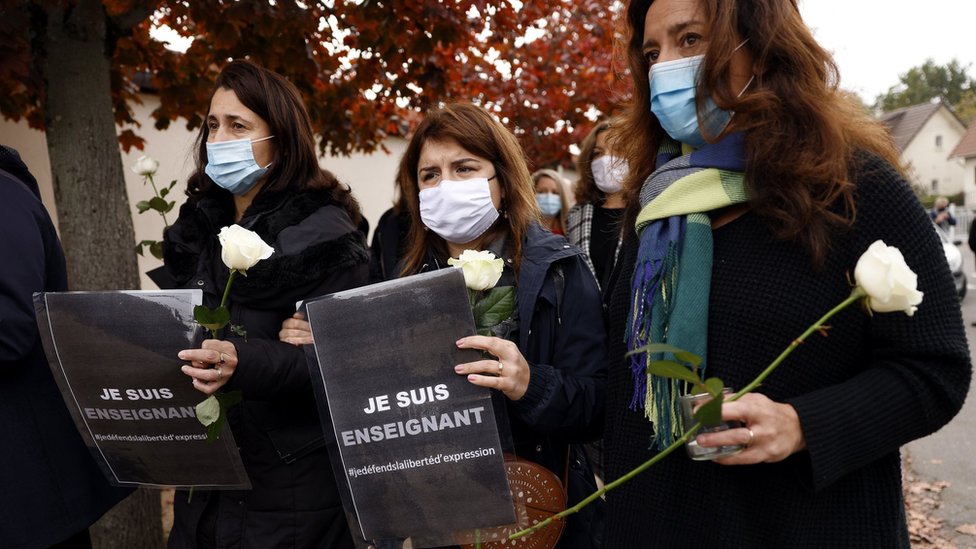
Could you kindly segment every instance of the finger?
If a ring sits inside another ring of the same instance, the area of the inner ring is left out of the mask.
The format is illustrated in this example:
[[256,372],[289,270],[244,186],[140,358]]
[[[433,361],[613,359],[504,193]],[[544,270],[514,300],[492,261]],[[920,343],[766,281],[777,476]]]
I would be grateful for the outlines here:
[[185,365],[181,369],[182,372],[195,380],[198,380],[207,383],[215,383],[227,377],[228,373],[222,368],[209,368],[203,369]]
[[210,383],[203,382],[195,378],[192,383],[194,388],[199,391],[207,395],[211,395],[219,389],[222,384]]
[[495,337],[475,335],[466,337],[459,340],[456,343],[459,348],[472,348],[485,351],[503,360],[511,360],[515,357],[509,355],[511,350],[516,346],[510,341]]
[[309,345],[314,343],[311,337],[288,337],[281,340],[285,342],[297,346],[305,345]]
[[467,380],[471,383],[475,385],[492,389],[496,389],[504,393],[508,387],[508,383],[504,378],[496,376],[490,376],[475,374],[471,374],[467,376]]
[[300,311],[298,311],[293,314],[291,318],[301,320],[306,320],[306,317],[304,313]]
[[496,377],[501,375],[505,367],[503,361],[493,360],[483,360],[467,363],[455,365],[455,372],[459,374],[481,374],[494,376]]
[[754,436],[749,428],[741,427],[739,428],[734,428],[719,432],[708,433],[704,433],[697,435],[696,440],[700,446],[705,447],[728,446],[740,445],[748,447],[755,443]]

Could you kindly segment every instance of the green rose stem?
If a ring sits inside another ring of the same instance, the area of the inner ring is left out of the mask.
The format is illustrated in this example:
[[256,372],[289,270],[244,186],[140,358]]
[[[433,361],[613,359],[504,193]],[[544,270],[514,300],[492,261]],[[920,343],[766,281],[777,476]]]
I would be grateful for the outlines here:
[[[508,539],[517,539],[531,534],[547,526],[557,520],[562,520],[575,513],[613,489],[625,483],[658,462],[691,439],[702,426],[700,422],[691,426],[679,439],[653,457],[616,480],[607,484],[572,507],[548,518],[531,527],[510,535]],[[726,400],[731,402],[754,390],[801,344],[813,333],[821,330],[826,322],[833,316],[853,303],[863,299],[868,294],[858,285],[846,299],[825,314],[789,345],[773,362],[750,383],[737,393]]]
[[[152,174],[146,174],[145,178],[146,177],[151,185],[153,189],[155,196],[159,197],[160,195],[158,190],[155,185],[154,180]],[[164,222],[165,227],[169,227],[170,225],[167,220],[165,212],[161,211],[160,213]]]
[[[226,304],[233,279],[237,272],[237,269],[231,269],[228,280],[225,286],[224,292],[218,309],[224,308]],[[211,329],[211,334],[213,339],[218,339],[217,329]]]
[[[233,279],[237,272],[237,269],[231,269],[220,304],[218,308],[223,308],[226,304]],[[191,504],[195,486],[191,486],[188,495],[187,502]],[[217,329],[210,329],[210,332],[213,339],[218,339]]]

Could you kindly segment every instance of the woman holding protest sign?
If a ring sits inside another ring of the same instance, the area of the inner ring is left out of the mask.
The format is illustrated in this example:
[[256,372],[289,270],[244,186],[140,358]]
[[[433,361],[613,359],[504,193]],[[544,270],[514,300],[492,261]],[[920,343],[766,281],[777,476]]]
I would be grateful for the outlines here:
[[[507,337],[470,336],[457,341],[458,347],[482,350],[493,358],[455,366],[455,372],[477,385],[497,390],[506,397],[517,455],[545,467],[561,480],[568,476],[568,498],[571,505],[595,490],[594,477],[584,454],[576,444],[598,437],[602,426],[606,341],[599,289],[579,249],[541,227],[533,183],[521,148],[513,134],[483,109],[470,104],[457,103],[429,112],[415,132],[401,161],[402,184],[411,226],[401,272],[402,276],[448,267],[450,258],[458,258],[465,250],[488,251],[505,262],[497,286],[514,285],[516,309],[505,323],[511,329]],[[598,546],[602,508],[596,504],[568,520],[558,547],[588,548]],[[307,322],[292,318],[282,327],[281,338],[297,343],[309,341]]]
[[[221,299],[229,273],[230,249],[217,240],[220,228],[235,224],[253,232],[274,250],[235,279],[226,297],[231,323],[237,329],[223,328],[218,339],[204,340],[201,349],[182,350],[183,370],[200,392],[209,395],[219,391],[240,391],[243,401],[228,410],[228,420],[253,488],[249,491],[195,491],[191,500],[186,493],[177,493],[170,547],[353,547],[324,443],[304,351],[278,341],[277,333],[282,321],[293,313],[296,301],[366,284],[368,256],[363,235],[357,229],[360,208],[348,189],[330,173],[319,168],[310,120],[298,90],[283,77],[247,61],[234,61],[225,66],[217,78],[199,140],[197,170],[188,183],[188,200],[174,225],[164,234],[164,263],[169,273],[182,287],[204,290],[204,305],[215,306]],[[221,464],[187,464],[187,466],[217,467]]]

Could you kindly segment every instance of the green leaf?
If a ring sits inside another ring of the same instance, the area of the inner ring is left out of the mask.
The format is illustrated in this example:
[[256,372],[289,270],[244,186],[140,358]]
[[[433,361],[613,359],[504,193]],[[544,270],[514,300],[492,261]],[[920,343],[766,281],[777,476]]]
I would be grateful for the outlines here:
[[134,247],[136,253],[141,256],[143,255],[143,245],[144,244],[140,243]]
[[150,203],[149,201],[140,201],[136,204],[137,208],[139,214],[144,213],[151,208]]
[[231,391],[227,392],[218,392],[212,395],[196,406],[196,414],[198,419],[203,425],[207,427],[207,441],[212,442],[218,438],[226,421],[228,409],[241,401],[242,395],[240,391]]
[[167,213],[171,211],[173,209],[175,205],[175,201],[171,201],[167,203],[166,211],[162,213]]
[[151,254],[158,259],[162,260],[163,256],[162,241],[155,241],[150,244],[149,249]]
[[164,213],[168,211],[168,203],[162,198],[156,196],[149,200],[149,205],[151,209],[158,211],[156,212]]
[[721,407],[723,402],[721,398],[713,398],[695,410],[694,418],[705,427],[712,427],[722,424],[721,413]]
[[490,327],[495,325],[510,317],[514,308],[515,297],[514,288],[510,286],[492,288],[475,304],[472,311],[474,316],[476,327],[481,328]]
[[627,353],[627,356],[644,353],[656,354],[665,353],[671,353],[679,360],[691,365],[693,368],[697,368],[701,363],[702,359],[698,355],[672,345],[661,343],[652,343],[633,350]]
[[722,395],[724,387],[724,384],[721,379],[714,377],[705,380],[704,384],[707,392],[714,397]]
[[206,399],[196,405],[196,415],[201,424],[208,427],[218,421],[220,414],[220,403],[213,394]]
[[167,187],[162,187],[159,192],[159,196],[163,198],[168,194],[170,189]]
[[218,330],[224,327],[229,322],[230,318],[229,310],[225,307],[220,307],[213,309],[203,305],[196,305],[193,310],[193,316],[197,323],[210,330]]
[[648,372],[656,376],[682,380],[694,384],[700,384],[701,381],[696,374],[685,365],[673,361],[665,360],[655,360],[648,363]]

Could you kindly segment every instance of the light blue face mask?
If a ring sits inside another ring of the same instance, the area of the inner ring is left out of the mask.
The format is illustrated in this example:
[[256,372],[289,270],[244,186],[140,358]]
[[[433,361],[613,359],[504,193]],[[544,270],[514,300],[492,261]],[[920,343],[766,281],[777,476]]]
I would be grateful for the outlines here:
[[562,206],[560,195],[549,193],[537,193],[536,196],[538,205],[543,216],[548,217],[552,217],[560,213]]
[[[700,128],[705,127],[709,136],[714,137],[720,134],[729,123],[734,113],[719,108],[709,96],[706,100],[700,127],[695,100],[696,85],[704,55],[699,55],[651,65],[649,73],[651,104],[651,111],[657,118],[663,129],[675,140],[699,148],[707,143]],[[752,82],[752,77],[738,94],[740,97]],[[745,41],[735,48],[741,48]]]
[[205,172],[217,185],[239,196],[245,194],[252,189],[259,179],[266,174],[270,165],[263,167],[258,166],[254,158],[252,144],[273,138],[274,135],[254,140],[244,139],[216,142],[206,142],[208,161]]

